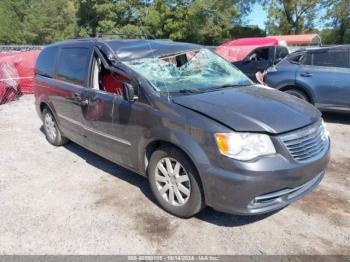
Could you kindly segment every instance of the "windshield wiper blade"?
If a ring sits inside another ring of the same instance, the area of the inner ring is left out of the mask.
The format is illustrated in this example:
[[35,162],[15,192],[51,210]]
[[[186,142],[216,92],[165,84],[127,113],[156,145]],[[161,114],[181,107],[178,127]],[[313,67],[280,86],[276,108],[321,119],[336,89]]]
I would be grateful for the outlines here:
[[181,89],[179,90],[173,90],[168,92],[171,93],[177,93],[190,94],[202,92],[200,90],[196,89]]
[[215,86],[217,87],[207,89],[206,91],[215,91],[227,88],[236,87],[250,86],[250,84],[223,84],[225,85]]

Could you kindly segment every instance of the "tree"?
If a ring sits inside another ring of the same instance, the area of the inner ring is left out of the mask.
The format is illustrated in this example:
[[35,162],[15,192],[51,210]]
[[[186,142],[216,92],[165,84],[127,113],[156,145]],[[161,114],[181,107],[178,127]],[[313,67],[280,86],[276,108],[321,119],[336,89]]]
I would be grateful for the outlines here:
[[271,35],[276,34],[296,34],[305,33],[313,31],[317,12],[321,9],[321,0],[263,0],[262,2],[266,9],[268,13],[268,20],[266,24],[267,33]]
[[182,0],[172,1],[167,1],[155,0],[151,6],[146,10],[147,14],[144,19],[148,30],[158,38],[168,38],[180,41],[194,42],[209,45],[216,45],[228,40],[232,39],[232,34],[235,24],[240,24],[245,19],[241,18],[250,11],[251,7],[255,0],[246,1],[230,0],[216,0],[186,1]]
[[329,29],[324,30],[323,35],[326,43],[336,43],[340,44],[345,43],[350,43],[350,5],[349,0],[331,0],[324,2],[323,6],[327,11],[323,18],[326,22],[326,25],[333,29]]
[[15,1],[11,0],[1,0],[0,5],[0,43],[7,44],[19,44],[24,43],[23,34],[23,22],[27,11],[30,7],[32,1],[26,0],[19,0]]
[[140,18],[144,11],[143,9],[147,6],[148,1],[135,0],[121,1],[101,0],[97,1],[89,0],[78,0],[78,9],[77,13],[78,23],[81,29],[79,34],[82,36],[94,36],[98,33],[136,33],[140,34],[142,32]]
[[24,27],[24,37],[27,43],[34,44],[48,44],[63,39],[75,37],[77,33],[76,14],[76,9],[73,1],[69,0],[35,0],[25,16],[23,27]]
[[80,35],[85,36],[95,36],[97,32],[116,33],[149,33],[153,35],[157,38],[164,38],[181,41],[193,42],[211,45],[221,43],[232,38],[231,34],[235,24],[243,23],[245,14],[249,13],[253,4],[257,0],[199,0],[136,0],[101,0],[97,1],[87,0],[78,0],[78,9],[77,13],[78,23],[80,27]]

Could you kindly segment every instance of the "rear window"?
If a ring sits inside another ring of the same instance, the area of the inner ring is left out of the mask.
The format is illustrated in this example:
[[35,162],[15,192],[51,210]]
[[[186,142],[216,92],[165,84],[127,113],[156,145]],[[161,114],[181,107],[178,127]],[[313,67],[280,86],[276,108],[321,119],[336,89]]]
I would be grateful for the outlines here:
[[63,48],[61,51],[57,69],[57,77],[62,80],[76,84],[83,85],[85,80],[87,76],[89,66],[90,56],[90,48],[75,47],[73,48]]
[[314,53],[313,56],[313,65],[317,66],[334,67],[341,67],[345,68],[349,67],[349,58],[348,51],[346,50],[330,50],[325,52],[319,53]]
[[39,55],[36,64],[35,69],[36,67],[36,73],[43,76],[52,78],[54,74],[54,68],[56,57],[58,52],[58,48],[59,47],[56,46],[52,47],[48,47],[42,50]]

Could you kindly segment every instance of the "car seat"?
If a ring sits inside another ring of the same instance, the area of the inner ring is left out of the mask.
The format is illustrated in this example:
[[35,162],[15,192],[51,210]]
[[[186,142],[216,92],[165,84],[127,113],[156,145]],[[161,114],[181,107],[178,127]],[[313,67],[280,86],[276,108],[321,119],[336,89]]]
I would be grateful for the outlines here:
[[128,79],[125,77],[121,75],[109,72],[109,73],[103,75],[103,79],[102,79],[104,90],[109,93],[113,93],[118,95],[119,96],[123,96],[123,82],[127,81]]

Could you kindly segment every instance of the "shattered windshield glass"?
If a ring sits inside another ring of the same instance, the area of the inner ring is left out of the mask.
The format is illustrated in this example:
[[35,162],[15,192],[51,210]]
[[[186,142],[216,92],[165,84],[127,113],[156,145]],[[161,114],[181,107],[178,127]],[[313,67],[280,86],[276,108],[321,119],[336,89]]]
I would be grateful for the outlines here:
[[124,62],[126,64],[144,77],[152,84],[156,91],[173,93],[180,92],[202,92],[234,86],[238,86],[251,85],[251,81],[241,72],[225,60],[207,49],[200,49],[165,57],[147,58],[137,60],[133,60]]

